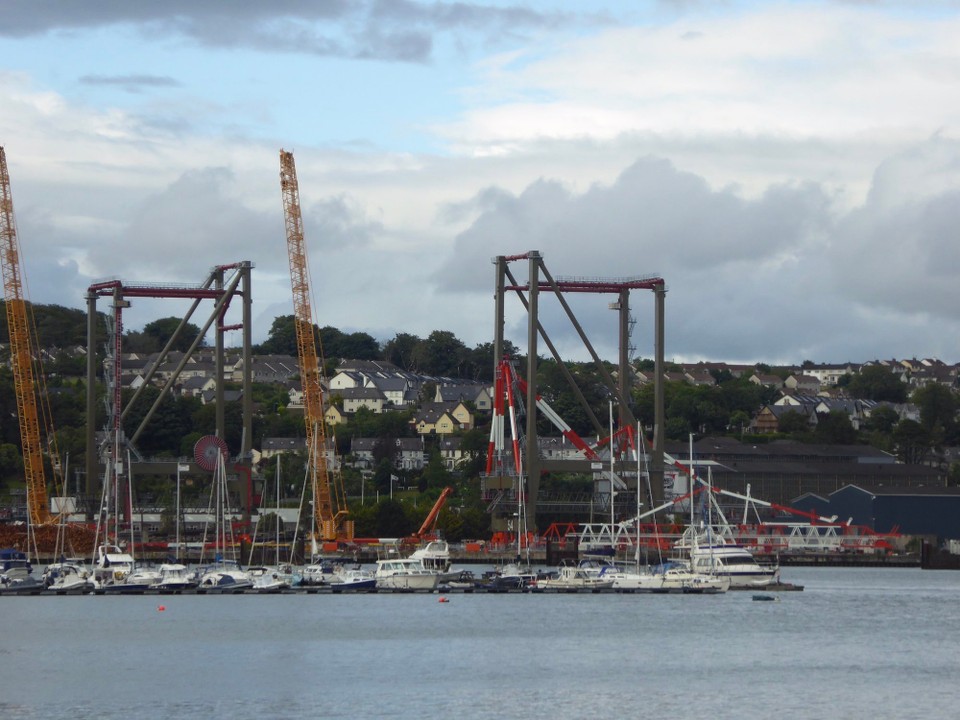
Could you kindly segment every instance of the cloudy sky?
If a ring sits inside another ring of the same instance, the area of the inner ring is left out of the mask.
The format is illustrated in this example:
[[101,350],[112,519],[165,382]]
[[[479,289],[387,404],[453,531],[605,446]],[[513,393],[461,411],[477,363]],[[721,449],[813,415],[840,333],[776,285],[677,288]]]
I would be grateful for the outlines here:
[[[457,2],[402,0],[167,0],[159,4],[108,0],[6,0],[0,7],[0,145],[5,146],[30,300],[82,308],[87,286],[107,278],[150,283],[202,283],[212,265],[253,261],[254,338],[264,340],[274,317],[292,313],[279,178],[279,148],[295,152],[317,323],[388,339],[401,332],[451,331],[471,346],[493,339],[494,256],[540,251],[553,277],[619,278],[658,275],[668,282],[666,356],[681,361],[834,362],[917,356],[960,362],[960,3],[946,1],[755,2],[520,0]],[[615,358],[617,318],[603,295],[571,297],[577,316],[604,357]],[[541,301],[544,326],[567,358],[586,357],[555,299]],[[633,296],[635,355],[652,358],[653,298],[638,290]],[[124,317],[128,329],[186,310],[172,302],[136,301]],[[508,334],[524,348],[526,318],[517,299],[507,300]]]

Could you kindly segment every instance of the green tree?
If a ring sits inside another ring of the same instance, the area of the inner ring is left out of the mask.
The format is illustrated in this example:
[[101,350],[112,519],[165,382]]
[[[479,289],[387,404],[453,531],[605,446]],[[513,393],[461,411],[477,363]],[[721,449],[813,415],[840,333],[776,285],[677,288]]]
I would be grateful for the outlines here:
[[794,410],[787,410],[781,414],[778,420],[778,428],[779,432],[790,434],[810,432],[809,418],[801,412]]
[[818,440],[826,444],[854,444],[857,439],[857,434],[851,423],[849,415],[843,411],[835,410],[828,413],[818,414],[818,420],[815,435]]
[[295,319],[292,314],[276,317],[273,321],[267,339],[255,349],[257,353],[262,354],[289,355],[294,357],[298,356]]
[[467,347],[452,332],[436,330],[432,332],[426,339],[418,344],[414,350],[414,366],[422,373],[429,375],[459,377],[467,355]]
[[427,465],[425,466],[420,479],[420,491],[434,490],[441,489],[451,484],[451,478],[450,473],[447,469],[438,449],[434,448],[431,452]]
[[921,464],[931,446],[931,441],[929,433],[921,424],[909,419],[904,419],[899,422],[892,433],[898,459],[905,464]]
[[859,373],[852,377],[847,388],[848,392],[855,398],[901,403],[906,401],[907,393],[906,385],[900,379],[899,375],[895,374],[887,367],[880,365],[872,365],[860,369]]
[[952,439],[956,437],[957,415],[960,399],[954,391],[943,385],[936,383],[931,383],[915,390],[911,399],[918,407],[920,411],[920,421],[924,428],[930,432],[934,432],[939,427],[944,434]]
[[383,359],[404,370],[413,370],[415,367],[415,349],[422,341],[420,337],[407,333],[398,333],[395,337],[385,343],[382,354]]
[[864,429],[872,431],[887,434],[891,433],[896,425],[899,421],[899,416],[896,410],[888,405],[882,405],[874,408],[864,424]]
[[381,501],[377,506],[376,517],[377,537],[407,537],[413,533],[413,521],[409,519],[402,503],[397,500],[386,499]]

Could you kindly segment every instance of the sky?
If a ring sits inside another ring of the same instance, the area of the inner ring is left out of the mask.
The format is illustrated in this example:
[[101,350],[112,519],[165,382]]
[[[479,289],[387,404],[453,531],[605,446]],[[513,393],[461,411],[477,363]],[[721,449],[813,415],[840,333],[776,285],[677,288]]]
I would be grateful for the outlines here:
[[[201,284],[213,266],[252,261],[253,339],[264,341],[276,316],[293,314],[279,174],[279,150],[295,153],[316,323],[387,340],[402,332],[425,337],[435,330],[448,330],[471,347],[494,339],[494,257],[538,251],[553,278],[663,278],[667,284],[665,357],[680,362],[832,363],[915,357],[960,362],[960,3],[948,0],[815,2],[494,0],[467,2],[396,0],[175,0],[140,4],[119,0],[7,0],[0,5],[0,144],[6,149],[27,296],[34,302],[84,308],[87,287],[106,278],[148,284]],[[618,320],[609,295],[576,295],[567,299],[601,357],[616,359]],[[541,297],[541,322],[565,359],[587,360],[587,353],[555,297]],[[634,290],[631,356],[653,358],[653,295]],[[123,316],[126,330],[187,311],[179,301],[134,300]],[[526,345],[527,314],[513,295],[506,302],[506,333],[522,351]],[[519,261],[510,270],[527,279],[527,264]],[[201,326],[211,307],[201,306],[194,323]]]

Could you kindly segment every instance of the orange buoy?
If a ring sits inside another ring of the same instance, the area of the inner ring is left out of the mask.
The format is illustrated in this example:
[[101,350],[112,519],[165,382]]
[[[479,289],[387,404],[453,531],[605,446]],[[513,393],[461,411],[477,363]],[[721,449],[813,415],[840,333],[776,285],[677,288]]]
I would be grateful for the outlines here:
[[438,602],[443,603],[449,602],[449,598],[445,597],[446,596],[441,596],[438,601]]
[[160,605],[157,607],[157,611],[160,612],[164,612],[166,609],[165,605]]

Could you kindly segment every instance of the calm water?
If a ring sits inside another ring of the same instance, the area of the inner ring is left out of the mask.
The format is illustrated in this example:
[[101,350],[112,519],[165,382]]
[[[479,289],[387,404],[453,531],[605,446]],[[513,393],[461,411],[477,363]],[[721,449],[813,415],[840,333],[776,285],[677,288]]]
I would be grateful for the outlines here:
[[449,603],[439,603],[437,595],[46,597],[0,597],[0,718],[436,718],[764,718],[942,718],[960,715],[960,573],[945,571],[787,568],[783,579],[807,586],[804,592],[782,594],[780,602],[754,602],[749,591],[713,596],[565,595],[451,595]]

